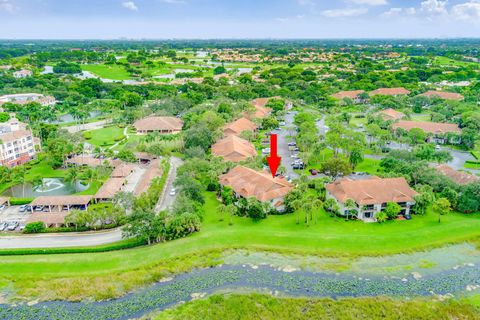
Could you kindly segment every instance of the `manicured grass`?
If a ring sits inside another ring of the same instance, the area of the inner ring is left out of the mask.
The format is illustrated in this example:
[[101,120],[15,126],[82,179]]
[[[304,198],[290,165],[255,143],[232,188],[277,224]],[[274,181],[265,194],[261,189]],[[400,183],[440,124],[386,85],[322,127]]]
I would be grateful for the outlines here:
[[480,170],[480,163],[473,163],[465,162],[464,167],[469,169]]
[[110,126],[112,127],[107,127],[95,130],[84,132],[84,136],[88,143],[93,144],[91,145],[103,147],[110,146],[123,139],[124,138],[123,131],[124,129],[117,126]]
[[434,60],[434,64],[445,66],[463,67],[470,66],[476,66],[478,70],[478,64],[472,61],[463,61],[455,60],[445,57],[441,56],[437,56]]
[[418,114],[412,113],[411,116],[411,120],[414,121],[423,121],[427,122],[431,121],[431,115],[429,114]]
[[434,319],[477,319],[479,310],[469,305],[453,301],[440,302],[423,299],[417,299],[410,301],[381,298],[346,298],[337,300],[327,299],[299,298],[281,298],[258,294],[251,294],[245,295],[236,294],[232,295],[216,295],[203,300],[195,300],[160,313],[153,319],[158,320],[183,319],[261,319],[265,320],[316,319],[339,319],[343,320],[370,319],[382,319],[386,320],[407,319],[427,320]]
[[[166,274],[155,271],[160,268],[169,270],[174,273],[179,271],[178,261],[183,271],[195,267],[199,263],[220,263],[219,254],[225,250],[233,248],[245,248],[251,250],[269,250],[302,254],[341,256],[383,255],[424,249],[476,239],[480,236],[480,220],[477,213],[466,215],[454,213],[442,217],[442,223],[438,223],[438,216],[430,211],[424,216],[415,216],[409,221],[392,221],[381,224],[375,223],[368,224],[358,221],[345,222],[342,218],[333,218],[322,211],[317,214],[318,222],[309,226],[303,224],[296,224],[296,215],[269,216],[266,220],[255,222],[246,218],[232,217],[233,225],[229,225],[228,216],[222,222],[216,210],[219,203],[213,193],[206,193],[205,215],[201,231],[189,237],[152,246],[123,251],[91,254],[78,254],[27,256],[8,256],[0,258],[0,279],[12,284],[20,295],[63,298],[68,297],[82,298],[93,294],[105,296],[109,293],[104,290],[112,290],[106,283],[116,283],[110,296],[116,296],[137,286],[144,285],[158,279]],[[205,259],[194,259],[195,255],[199,255]]]
[[83,65],[81,66],[83,70],[91,72],[100,77],[113,80],[126,80],[131,79],[130,74],[125,70],[123,66],[115,65],[93,64],[91,65]]

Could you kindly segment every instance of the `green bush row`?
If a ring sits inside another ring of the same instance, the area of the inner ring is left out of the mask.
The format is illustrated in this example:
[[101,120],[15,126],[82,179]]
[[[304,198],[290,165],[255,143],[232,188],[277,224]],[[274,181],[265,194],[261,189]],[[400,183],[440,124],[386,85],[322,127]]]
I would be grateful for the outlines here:
[[10,204],[13,205],[23,205],[31,203],[34,199],[35,198],[16,198],[12,197],[11,199],[10,197]]
[[76,247],[54,248],[48,248],[16,249],[4,249],[0,250],[0,256],[21,255],[28,255],[51,254],[57,254],[80,253],[89,253],[104,252],[120,250],[132,248],[144,245],[146,243],[137,239],[128,239],[117,242],[99,246],[85,247]]
[[472,156],[476,158],[476,159],[480,161],[480,151],[471,151]]
[[467,160],[466,163],[473,164],[480,164],[480,160]]

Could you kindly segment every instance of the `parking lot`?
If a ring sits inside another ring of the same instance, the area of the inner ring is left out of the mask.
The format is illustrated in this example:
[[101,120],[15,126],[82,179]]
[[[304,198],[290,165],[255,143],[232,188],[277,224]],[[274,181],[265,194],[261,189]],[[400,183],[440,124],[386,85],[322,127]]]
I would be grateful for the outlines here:
[[[30,213],[26,211],[24,212],[19,212],[20,206],[8,206],[1,210],[0,211],[0,232],[15,231],[20,231],[23,227],[28,218]],[[9,230],[7,225],[13,225],[15,222],[16,226],[14,230]],[[7,226],[4,225],[6,222]]]

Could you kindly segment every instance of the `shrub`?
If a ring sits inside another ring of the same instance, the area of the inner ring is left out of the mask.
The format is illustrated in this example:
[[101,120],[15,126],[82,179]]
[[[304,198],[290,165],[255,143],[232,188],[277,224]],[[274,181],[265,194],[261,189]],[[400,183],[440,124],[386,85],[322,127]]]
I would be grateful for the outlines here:
[[34,199],[35,198],[10,198],[10,204],[13,205],[23,205],[31,203]]
[[46,228],[43,222],[31,222],[26,225],[24,231],[23,229],[23,233],[30,234],[35,233],[39,233],[43,232]]

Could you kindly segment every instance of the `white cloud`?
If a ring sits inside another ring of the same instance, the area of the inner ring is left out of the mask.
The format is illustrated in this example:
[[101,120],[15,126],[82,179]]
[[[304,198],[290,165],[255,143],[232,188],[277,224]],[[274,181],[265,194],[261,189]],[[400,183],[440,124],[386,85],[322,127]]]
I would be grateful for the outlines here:
[[480,23],[480,0],[472,0],[472,1],[461,4],[460,4],[453,6],[451,12],[454,18],[461,20],[470,21]]
[[300,14],[292,17],[281,17],[274,19],[279,22],[284,23],[294,20],[301,20],[305,18],[305,15]]
[[9,0],[0,0],[0,11],[4,11],[10,13],[14,13],[18,8]]
[[322,15],[329,18],[333,18],[350,17],[359,16],[367,13],[369,9],[363,8],[347,8],[343,9],[335,9],[322,11],[321,14]]
[[441,15],[448,14],[446,7],[448,1],[447,0],[443,1],[439,0],[426,0],[421,2],[421,11],[431,15]]
[[388,1],[386,0],[347,0],[350,2],[356,4],[367,5],[374,6],[387,5],[388,3]]
[[391,8],[387,11],[381,14],[383,15],[380,16],[386,17],[390,17],[407,16],[411,16],[415,15],[417,11],[414,7],[405,8],[401,8],[395,7],[397,8]]
[[133,11],[138,11],[138,7],[136,6],[135,2],[131,1],[124,1],[123,3],[122,1],[122,6],[127,9]]

